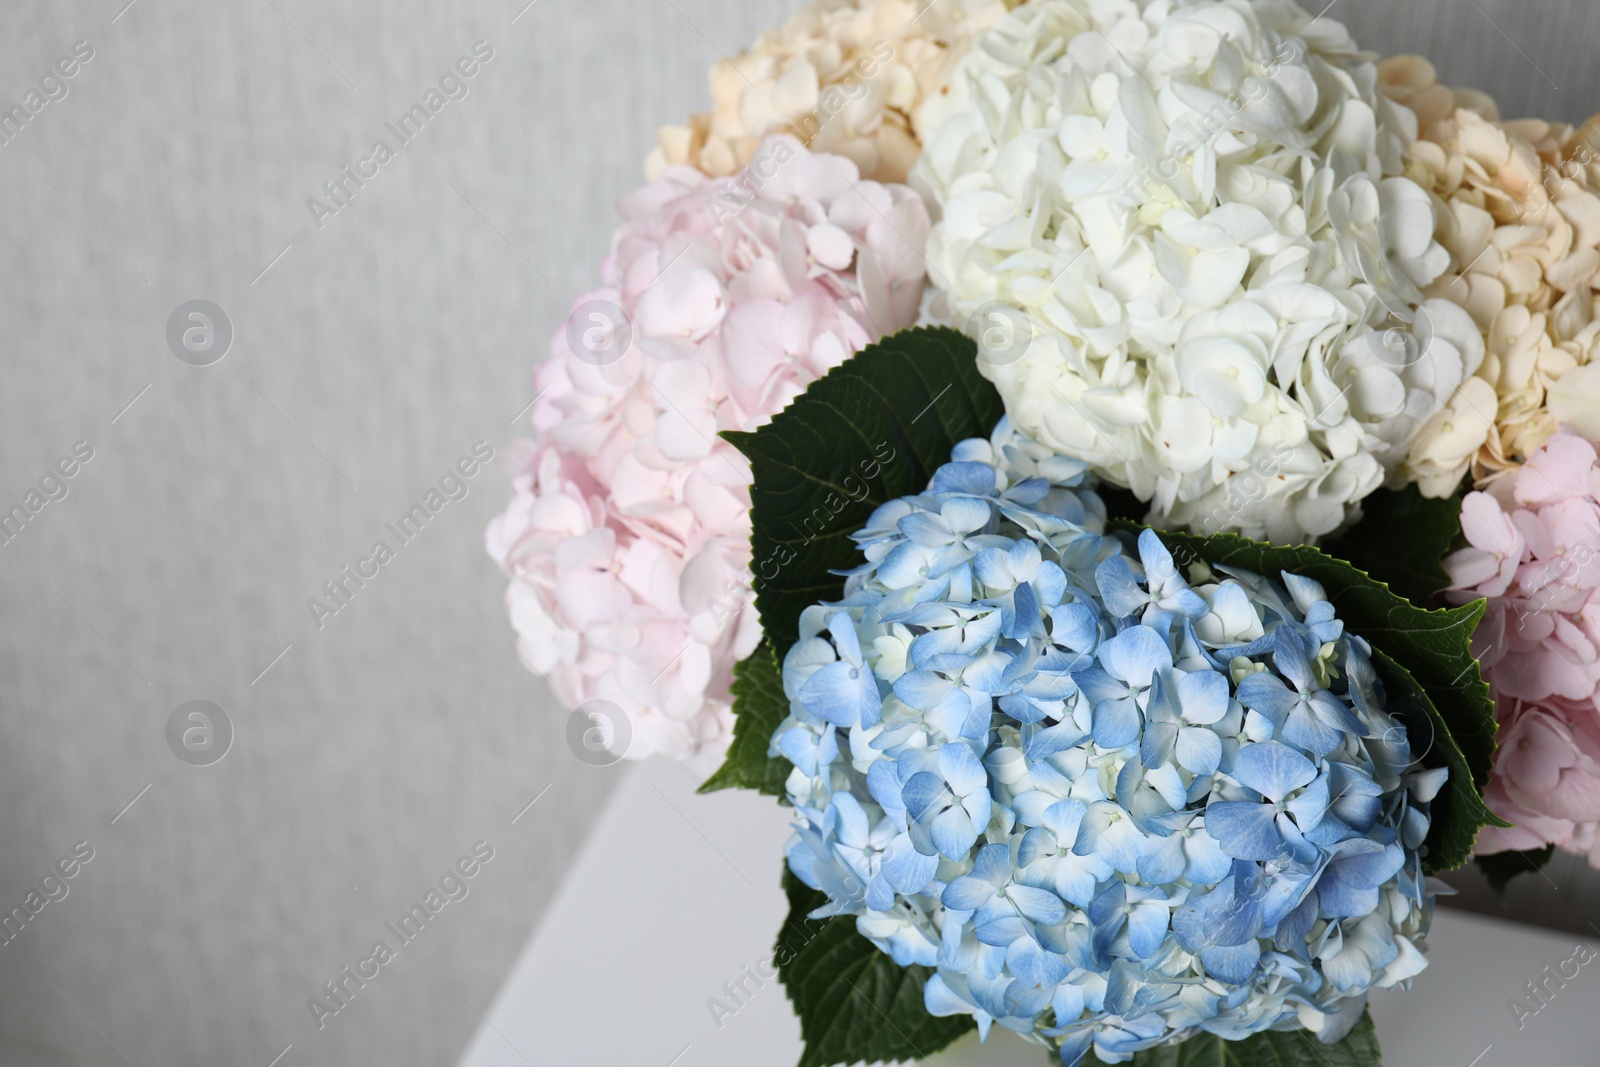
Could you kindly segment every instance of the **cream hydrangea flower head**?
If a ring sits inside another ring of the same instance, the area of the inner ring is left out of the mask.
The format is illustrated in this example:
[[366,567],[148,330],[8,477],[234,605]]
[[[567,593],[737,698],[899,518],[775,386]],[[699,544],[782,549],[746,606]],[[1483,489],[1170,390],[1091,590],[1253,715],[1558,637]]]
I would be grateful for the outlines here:
[[646,176],[653,180],[667,164],[689,164],[714,177],[732,175],[748,164],[760,140],[769,133],[788,132],[815,150],[847,156],[868,180],[901,182],[921,151],[918,112],[925,100],[939,95],[955,62],[969,50],[973,35],[993,24],[1014,0],[813,0],[777,30],[764,33],[749,51],[718,62],[711,73],[712,112],[693,116],[687,126],[664,126],[646,163]]
[[951,317],[979,337],[982,373],[997,385],[1019,430],[1092,466],[1097,474],[1151,502],[1153,522],[1208,531],[1227,529],[1282,541],[1311,541],[1340,527],[1405,458],[1413,436],[1481,361],[1482,339],[1469,316],[1447,301],[1424,301],[1422,291],[1449,262],[1433,235],[1433,200],[1401,172],[1415,118],[1377,90],[1377,72],[1337,22],[1313,18],[1288,0],[1036,0],[1000,19],[952,74],[947,116],[927,144],[911,181],[943,209],[928,254]]
[[1409,156],[1406,174],[1439,197],[1437,238],[1451,255],[1450,267],[1426,289],[1427,294],[1459,302],[1471,315],[1486,340],[1487,358],[1414,440],[1406,472],[1428,496],[1453,493],[1469,469],[1480,488],[1526,461],[1564,422],[1589,439],[1600,439],[1600,309],[1594,288],[1600,284],[1600,167],[1581,130],[1536,120],[1502,123],[1492,99],[1479,92],[1442,87],[1430,62],[1416,56],[1400,56],[1379,64],[1381,89],[1417,112],[1420,136]]

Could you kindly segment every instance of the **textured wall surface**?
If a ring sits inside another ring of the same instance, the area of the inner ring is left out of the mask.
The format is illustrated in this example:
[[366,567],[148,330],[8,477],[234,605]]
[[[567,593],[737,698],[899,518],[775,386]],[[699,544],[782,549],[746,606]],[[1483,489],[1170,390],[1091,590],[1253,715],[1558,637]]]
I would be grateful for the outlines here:
[[[0,554],[0,900],[8,911],[81,839],[95,856],[0,955],[0,1023],[9,1062],[264,1066],[293,1043],[282,1064],[441,1064],[455,1059],[615,777],[572,758],[547,691],[507,646],[501,577],[482,551],[483,524],[505,502],[506,476],[493,464],[404,547],[384,531],[480,440],[503,451],[531,394],[530,371],[574,295],[594,284],[618,196],[635,184],[655,127],[701,101],[707,67],[775,15],[770,5],[704,0],[600,5],[558,0],[453,3],[181,2],[14,3],[0,8],[0,101],[15,102],[82,39],[95,54],[0,153],[0,376],[0,500],[9,508],[81,439],[95,455]],[[319,1032],[305,1003],[481,839],[496,851],[469,889]],[[480,39],[494,54],[425,128],[319,229],[305,203],[386,130]],[[168,749],[165,724],[177,706],[196,697],[221,705],[237,731],[230,753],[212,767],[185,766]],[[211,367],[186,366],[168,349],[167,319],[183,301],[211,299],[233,322],[232,350]],[[305,602],[382,536],[398,554],[319,630]]]
[[[81,840],[95,851],[68,889],[0,949],[0,1064],[192,1064],[284,1064],[432,1064],[453,1060],[553,890],[613,777],[571,757],[547,692],[507,648],[500,579],[481,551],[481,528],[504,500],[505,476],[491,465],[319,629],[305,604],[480,441],[503,452],[531,395],[528,370],[574,295],[592,283],[612,225],[612,201],[635,183],[655,127],[705,103],[705,70],[792,6],[770,0],[404,2],[21,0],[0,7],[0,103],[18,102],[81,40],[94,54],[0,151],[0,509],[18,502],[80,440],[94,455],[0,553],[0,910],[9,911]],[[1426,51],[1448,79],[1494,91],[1509,113],[1580,119],[1600,106],[1600,79],[1587,46],[1600,35],[1600,7],[1577,0],[1337,0],[1331,10],[1374,49]],[[305,1004],[480,840],[495,850],[469,888],[320,1031]],[[353,163],[478,40],[494,52],[451,101],[338,211],[315,220],[305,201]],[[232,749],[212,766],[186,766],[168,746],[168,717],[192,699],[213,700],[233,723]],[[209,367],[182,363],[168,344],[168,317],[195,298],[220,306],[234,334],[226,356]],[[1575,868],[1553,873],[1570,897],[1558,919],[1578,928],[1592,894]]]

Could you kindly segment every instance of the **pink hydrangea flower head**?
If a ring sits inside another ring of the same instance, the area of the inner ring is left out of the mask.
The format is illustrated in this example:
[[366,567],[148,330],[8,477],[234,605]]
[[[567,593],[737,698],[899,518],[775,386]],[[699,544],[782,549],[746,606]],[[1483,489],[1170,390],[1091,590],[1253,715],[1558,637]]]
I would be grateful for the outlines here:
[[1509,828],[1486,827],[1480,834],[1476,850],[1484,855],[1509,850],[1535,851],[1548,843],[1589,857],[1592,864],[1600,859],[1595,843],[1600,824],[1600,720],[1592,702],[1575,702],[1556,699],[1537,703],[1501,696],[1497,713],[1501,724],[1494,772],[1485,795],[1491,809],[1515,825]]
[[1538,848],[1549,842],[1600,859],[1594,840],[1600,819],[1600,569],[1600,472],[1595,445],[1569,432],[1558,432],[1520,467],[1463,500],[1462,529],[1469,544],[1443,561],[1452,582],[1448,595],[1458,603],[1486,597],[1486,616],[1473,639],[1473,646],[1497,695],[1498,751],[1486,797],[1492,809],[1518,825],[1510,830],[1485,829],[1477,846],[1481,853]]
[[761,636],[750,592],[749,464],[718,433],[761,426],[817,378],[877,338],[914,324],[922,298],[927,209],[908,187],[861,180],[855,164],[844,158],[810,152],[789,136],[765,140],[744,172],[716,180],[675,165],[618,204],[624,219],[602,268],[604,286],[580,298],[536,373],[532,423],[539,441],[517,453],[511,503],[487,530],[487,548],[511,579],[506,600],[522,656],[569,708],[604,700],[624,713],[631,736],[621,754],[634,759],[661,753],[708,770],[723,756],[731,727],[729,688],[733,664],[751,652]]

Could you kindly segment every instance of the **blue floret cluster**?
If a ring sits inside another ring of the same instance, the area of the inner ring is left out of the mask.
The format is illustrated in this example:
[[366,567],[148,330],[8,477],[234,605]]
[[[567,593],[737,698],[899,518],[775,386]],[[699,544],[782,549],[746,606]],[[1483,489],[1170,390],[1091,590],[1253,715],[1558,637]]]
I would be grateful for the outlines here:
[[795,765],[786,786],[798,820],[786,854],[794,875],[829,898],[815,916],[854,915],[859,931],[899,964],[929,967],[924,1003],[933,1015],[972,1014],[985,1037],[993,1022],[1056,1048],[1070,1067],[1091,1047],[1108,1064],[1203,1031],[1234,1040],[1265,1030],[1305,1028],[1335,1042],[1360,1019],[1369,988],[1402,985],[1421,970],[1434,900],[1419,863],[1432,800],[1447,775],[1415,762],[1403,723],[1387,713],[1366,642],[1346,630],[1318,582],[1284,572],[1276,578],[1197,562],[1183,571],[1155,534],[1111,536],[1083,465],[1021,437],[1003,420],[990,439],[962,441],[922,494],[885,503],[856,536],[866,562],[847,574],[843,600],[808,608],[782,669],[790,710],[771,746]]

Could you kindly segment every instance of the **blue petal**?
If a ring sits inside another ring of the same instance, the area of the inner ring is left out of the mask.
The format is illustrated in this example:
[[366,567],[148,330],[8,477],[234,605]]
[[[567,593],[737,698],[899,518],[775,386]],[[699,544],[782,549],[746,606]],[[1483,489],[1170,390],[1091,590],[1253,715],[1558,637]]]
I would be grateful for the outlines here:
[[[1010,862],[1008,845],[998,843],[987,845],[978,851],[970,877],[982,879],[992,887],[997,888],[1005,885],[1010,877]],[[953,905],[964,909],[968,905]]]
[[940,772],[956,793],[964,796],[987,789],[986,771],[972,750],[963,743],[944,745],[939,751],[937,759]]
[[987,828],[993,815],[994,799],[986,790],[979,790],[962,798],[961,807],[965,809],[976,832],[980,833]]
[[1089,667],[1072,673],[1073,680],[1087,697],[1092,701],[1115,699],[1127,695],[1127,686],[1113,678],[1109,673],[1098,667]]
[[1211,835],[1202,827],[1193,827],[1184,848],[1190,862],[1185,877],[1192,883],[1198,885],[1210,885],[1218,882],[1225,877],[1231,865],[1231,860]]
[[1137,866],[1138,873],[1141,879],[1150,885],[1166,885],[1183,876],[1187,865],[1181,834],[1173,834],[1159,842],[1156,846],[1141,857]]
[[1333,796],[1330,809],[1339,819],[1357,831],[1364,834],[1371,829],[1381,812],[1381,787],[1360,771],[1347,764],[1335,762],[1329,765],[1329,789]]
[[829,820],[834,823],[833,835],[841,844],[858,849],[867,847],[870,829],[868,817],[858,800],[849,792],[836,792],[831,796],[828,814]]
[[1271,805],[1248,802],[1213,802],[1205,810],[1205,826],[1209,833],[1229,856],[1242,860],[1265,861],[1278,858],[1284,847],[1283,838],[1276,823],[1276,814]]
[[1285,808],[1294,818],[1297,824],[1303,832],[1308,832],[1316,828],[1325,817],[1329,800],[1329,789],[1327,776],[1323,775],[1315,779],[1296,796],[1285,804]]
[[1178,731],[1176,750],[1179,763],[1190,772],[1199,775],[1210,775],[1218,769],[1222,753],[1221,737],[1203,727],[1187,727]]
[[1017,640],[1026,640],[1033,637],[1044,637],[1045,632],[1037,600],[1029,583],[1023,582],[1016,587],[1013,596],[1013,605],[1008,626],[1002,616],[1002,632],[1005,637]]
[[1039,790],[1028,790],[1013,797],[1011,806],[1019,823],[1026,826],[1034,827],[1043,826],[1045,822],[1045,814],[1051,805],[1057,802],[1057,798],[1052,794]]
[[1013,653],[998,649],[990,649],[976,655],[972,663],[962,671],[961,678],[964,687],[988,694],[1000,693],[1004,688],[1003,681],[1016,657]]
[[883,856],[880,871],[896,892],[906,895],[915,895],[927,889],[937,870],[939,857],[931,855],[924,856],[915,849],[908,835],[902,834],[891,841]]
[[1053,988],[1027,982],[1018,977],[1008,986],[1005,996],[1006,1011],[1009,1016],[1020,1018],[1029,1019],[1048,1005]]
[[1086,1028],[1060,1037],[1058,1054],[1062,1067],[1079,1067],[1086,1057],[1093,1044],[1094,1031]]
[[928,550],[912,541],[906,541],[893,548],[879,564],[876,571],[876,578],[890,589],[905,589],[919,586],[925,581],[926,569],[930,561]]
[[1014,542],[1007,551],[1009,570],[1019,576],[1031,576],[1042,563],[1042,554],[1036,544],[1031,540],[1023,539]]
[[928,725],[946,738],[976,740],[984,736],[990,721],[990,701],[983,697],[976,703],[965,689],[954,689],[940,705],[925,712],[924,718]]
[[1282,737],[1291,743],[1321,756],[1325,756],[1337,749],[1343,739],[1341,732],[1320,719],[1308,704],[1298,704],[1281,727]]
[[914,544],[926,549],[939,549],[952,544],[956,539],[954,534],[939,516],[923,511],[916,511],[906,515],[899,520],[898,530]]
[[1274,661],[1279,673],[1302,693],[1317,688],[1310,665],[1309,655],[1316,650],[1307,647],[1307,639],[1290,626],[1280,626],[1275,632],[1273,645]]
[[997,887],[980,877],[970,875],[957,878],[947,885],[939,901],[946,907],[964,910],[974,910],[988,903],[994,896]]
[[1020,694],[1009,694],[998,699],[997,704],[1002,711],[1022,724],[1033,724],[1044,721],[1047,715],[1058,709],[1047,710],[1046,706],[1038,701]]
[[1007,949],[1007,965],[1013,974],[1025,982],[1043,986],[1050,992],[1070,973],[1070,966],[1056,954],[1044,950],[1030,938],[1019,940]]
[[1108,557],[1096,568],[1095,581],[1107,610],[1116,618],[1124,618],[1132,615],[1149,602],[1149,596],[1140,586],[1127,559],[1121,555]]
[[1012,501],[1026,505],[1037,504],[1047,496],[1053,488],[1051,478],[1040,476],[1033,476],[1015,483],[1005,491],[1005,497]]
[[1093,610],[1086,604],[1075,602],[1070,604],[1060,605],[1053,609],[1051,635],[1054,642],[1074,651],[1085,652],[1093,650],[1099,637],[1098,620]]
[[1263,715],[1277,726],[1282,724],[1285,718],[1298,704],[1298,697],[1286,687],[1281,679],[1264,671],[1250,674],[1239,683],[1236,692],[1237,700],[1247,708]]
[[944,464],[936,470],[928,490],[935,494],[957,493],[985,496],[995,493],[998,489],[996,478],[997,468],[989,463],[970,461],[958,461]]
[[1200,899],[1181,906],[1173,913],[1172,928],[1181,945],[1193,953],[1206,947],[1241,944],[1255,937],[1261,929],[1259,902],[1253,895],[1238,896],[1235,892],[1236,879],[1231,879]]
[[906,813],[898,771],[894,763],[888,760],[878,760],[873,762],[867,774],[868,789],[874,801],[889,815],[902,820]]
[[900,700],[916,711],[929,711],[944,701],[955,688],[955,683],[938,672],[927,670],[911,670],[901,675],[893,684],[893,691]]
[[963,534],[980,530],[988,524],[993,516],[993,504],[987,499],[980,499],[972,497],[954,497],[944,501],[940,510],[941,519],[953,530]]
[[1025,754],[1030,763],[1041,761],[1052,755],[1075,747],[1081,743],[1086,735],[1076,725],[1072,720],[1068,719],[1056,725],[1042,730],[1035,734],[1028,743]]
[[901,791],[901,800],[910,819],[917,822],[922,821],[931,808],[942,801],[947,803],[950,798],[945,784],[938,775],[925,771],[919,771],[911,776],[904,784]]
[[818,736],[812,729],[800,724],[796,724],[778,733],[773,740],[773,744],[777,751],[802,771],[809,776],[816,776],[818,767]]
[[1281,576],[1286,589],[1297,606],[1304,614],[1316,603],[1326,603],[1326,593],[1324,587],[1314,579],[1284,571]]
[[833,614],[828,620],[828,630],[839,653],[840,658],[858,666],[862,663],[861,652],[854,622],[848,613],[841,611]]
[[1046,809],[1040,824],[1049,829],[1063,846],[1070,845],[1076,839],[1086,808],[1083,802],[1070,798],[1055,802]]
[[1168,761],[1173,754],[1178,734],[1178,728],[1172,721],[1148,721],[1141,741],[1140,760],[1145,768],[1154,768]]
[[1133,906],[1128,917],[1128,935],[1130,947],[1140,959],[1149,960],[1158,952],[1165,938],[1171,913],[1166,904],[1157,902],[1147,902]]
[[1320,690],[1311,694],[1308,698],[1318,717],[1323,723],[1344,733],[1363,738],[1369,734],[1365,725],[1345,703],[1328,690]]
[[1095,743],[1105,749],[1119,749],[1133,743],[1139,736],[1141,717],[1135,701],[1127,696],[1120,699],[1106,700],[1095,705],[1092,715],[1092,727]]
[[1056,839],[1051,832],[1036,825],[1023,834],[1018,848],[1017,863],[1019,870],[1025,870],[1041,858],[1052,856],[1058,851]]
[[1382,846],[1365,839],[1355,839],[1338,845],[1335,855],[1316,887],[1323,912],[1333,917],[1359,917],[1369,914],[1377,906],[1378,888],[1399,872],[1405,861],[1404,851],[1397,845]]
[[962,860],[978,838],[978,830],[974,828],[972,820],[964,809],[957,807],[944,811],[934,819],[931,828],[931,840],[942,856],[953,861]]
[[1053,607],[1060,604],[1067,587],[1067,578],[1060,565],[1053,561],[1045,560],[1038,565],[1031,580],[1041,604],[1047,607]]
[[1250,980],[1260,959],[1259,942],[1253,939],[1243,944],[1235,946],[1222,946],[1203,948],[1200,953],[1201,963],[1209,975],[1229,984],[1240,985]]
[[1306,952],[1305,939],[1317,917],[1318,911],[1318,901],[1315,893],[1309,893],[1294,910],[1280,920],[1275,931],[1275,943],[1281,951],[1302,953]]
[[[868,884],[864,903],[869,910],[880,911],[887,911],[894,907],[896,889],[880,867],[879,874],[873,877]],[[930,958],[928,965],[933,964]]]
[[1273,740],[1243,746],[1234,759],[1232,776],[1243,785],[1276,802],[1282,801],[1288,793],[1311,782],[1316,776],[1315,766],[1304,756],[1285,745]]
[[881,714],[881,699],[872,670],[841,660],[824,666],[814,673],[800,689],[800,699],[812,713],[838,726],[849,727],[876,724]]
[[1009,555],[1006,550],[992,546],[985,546],[979,550],[973,562],[976,575],[987,587],[1004,588],[1010,586],[1014,579],[1009,564]]
[[1005,948],[1019,938],[1027,936],[1027,927],[1021,918],[1013,915],[986,920],[977,920],[974,924],[975,933],[980,943]]
[[1111,866],[1097,855],[1082,856],[1071,853],[1065,853],[1057,859],[1053,881],[1054,889],[1060,897],[1080,908],[1086,908],[1097,891],[1100,881],[1111,876]]
[[1209,609],[1205,601],[1199,594],[1188,588],[1184,588],[1163,596],[1159,602],[1161,607],[1183,617],[1191,619],[1203,617]]
[[1229,691],[1226,677],[1218,671],[1204,670],[1182,674],[1177,681],[1177,698],[1183,719],[1192,725],[1210,725],[1215,723],[1227,713],[1229,702]]
[[1100,645],[1097,655],[1102,666],[1111,676],[1131,685],[1147,686],[1156,671],[1172,666],[1171,652],[1165,641],[1148,627],[1138,626],[1124,631]]
[[1140,559],[1151,586],[1163,585],[1173,580],[1181,580],[1169,551],[1154,530],[1146,528],[1138,535],[1137,543]]
[[1298,908],[1311,890],[1317,873],[1317,868],[1301,869],[1292,866],[1267,879],[1262,879],[1258,884],[1257,892],[1260,901],[1263,924],[1268,927],[1276,926],[1281,920]]
[[1006,895],[1023,915],[1032,921],[1046,925],[1053,925],[1060,922],[1065,918],[1066,910],[1061,900],[1054,894],[1047,890],[1025,886],[1012,886],[1006,890]]
[[927,981],[924,987],[924,1006],[931,1016],[942,1017],[974,1013],[975,1007],[957,996],[943,980],[939,974],[935,972]]

